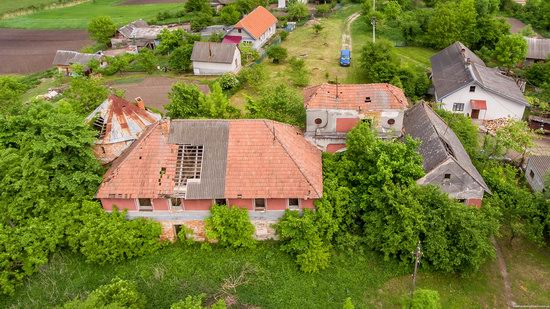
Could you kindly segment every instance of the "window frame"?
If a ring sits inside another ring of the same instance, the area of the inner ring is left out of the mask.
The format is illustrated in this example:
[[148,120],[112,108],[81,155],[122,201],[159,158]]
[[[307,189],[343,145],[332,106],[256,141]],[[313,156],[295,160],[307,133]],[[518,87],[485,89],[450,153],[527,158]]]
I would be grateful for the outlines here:
[[476,91],[476,86],[475,85],[471,85],[469,89],[470,94],[471,93],[475,93]]
[[[263,198],[255,198],[253,201],[254,211],[264,212],[267,211],[267,199]],[[263,210],[258,210],[257,204],[256,204],[258,200],[263,200],[264,206],[263,205]]]
[[[288,198],[287,201],[287,209],[292,210],[300,210],[301,208],[301,202],[299,198]],[[297,207],[293,208],[291,208],[290,201],[291,200],[296,200],[297,202]]]
[[454,104],[453,102],[452,111],[455,112],[463,112],[465,108],[465,103],[455,102]]
[[[184,201],[182,198],[172,197],[168,199],[169,204],[170,208],[170,210],[175,211],[180,211],[184,210]],[[175,200],[173,199],[181,201],[179,206],[174,206],[172,200]]]
[[[154,206],[153,199],[151,198],[136,198],[137,207],[138,211],[146,211],[144,212],[152,211],[154,210]],[[150,201],[150,205],[142,205],[140,200],[148,200]]]

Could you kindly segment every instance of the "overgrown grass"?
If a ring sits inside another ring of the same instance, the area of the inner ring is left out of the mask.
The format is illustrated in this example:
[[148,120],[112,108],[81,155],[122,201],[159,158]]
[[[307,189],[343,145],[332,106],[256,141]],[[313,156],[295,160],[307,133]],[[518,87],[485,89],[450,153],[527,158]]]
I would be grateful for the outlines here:
[[[205,293],[211,298],[221,292],[223,283],[234,279],[244,272],[244,283],[234,290],[226,290],[237,298],[239,304],[245,304],[268,308],[340,308],[344,299],[350,296],[359,308],[399,308],[404,295],[408,294],[411,284],[411,276],[400,272],[394,262],[384,262],[380,256],[371,252],[360,252],[338,253],[332,257],[330,267],[326,270],[316,274],[308,274],[300,272],[291,257],[280,251],[276,243],[263,241],[255,250],[233,250],[214,247],[212,251],[206,251],[196,247],[186,248],[179,245],[170,245],[156,254],[111,265],[97,266],[84,263],[81,256],[61,251],[37,274],[29,278],[13,297],[0,296],[0,308],[42,308],[58,306],[76,297],[82,297],[99,286],[108,282],[116,276],[137,281],[139,290],[148,298],[148,308],[168,308],[170,304],[189,295]],[[439,291],[444,308],[502,308],[506,306],[502,294],[502,282],[495,262],[489,262],[477,273],[468,277],[420,272],[416,286]],[[539,272],[541,280],[550,268],[547,261],[538,261],[545,257],[534,248],[527,246],[524,252],[512,251],[521,256],[537,255],[537,262],[529,265],[534,268],[529,274]],[[548,285],[541,285],[537,291],[535,287],[530,291],[537,294],[541,303],[545,300],[544,290]],[[543,265],[545,270],[539,269]]]
[[[122,0],[94,0],[96,1],[81,4],[71,7],[47,10],[34,13],[29,15],[12,18],[0,21],[0,27],[13,28],[38,29],[85,29],[92,18],[99,16],[110,16],[117,25],[122,25],[140,18],[146,20],[155,17],[157,13],[161,11],[183,9],[182,4],[174,3],[151,4],[141,5],[119,5]],[[4,2],[19,2],[17,1],[1,1]]]

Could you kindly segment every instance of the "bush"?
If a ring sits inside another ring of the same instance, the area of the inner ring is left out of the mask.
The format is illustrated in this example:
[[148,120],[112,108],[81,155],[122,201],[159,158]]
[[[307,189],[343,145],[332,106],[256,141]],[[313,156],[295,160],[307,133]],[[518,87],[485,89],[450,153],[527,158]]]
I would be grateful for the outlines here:
[[213,205],[210,210],[211,216],[205,220],[205,231],[208,240],[217,240],[220,245],[224,247],[241,248],[253,248],[255,245],[254,235],[255,229],[250,221],[247,209],[239,208],[234,206],[230,207],[222,205]]
[[239,86],[240,84],[239,80],[235,74],[231,73],[224,73],[218,80],[219,83],[222,88],[222,89],[227,90],[235,88]]
[[289,60],[290,65],[288,74],[292,82],[295,86],[302,87],[309,85],[310,74],[307,69],[304,60],[299,58],[294,57]]
[[192,44],[186,44],[179,47],[174,50],[170,55],[168,62],[170,69],[180,73],[190,70],[191,64],[192,64],[191,57],[193,46]]
[[194,31],[199,31],[205,28],[211,24],[212,24],[213,19],[211,14],[209,14],[201,12],[196,15],[195,16],[191,21],[191,29]]
[[299,21],[304,19],[309,16],[309,11],[307,5],[303,3],[299,2],[293,2],[295,3],[291,3],[288,7],[288,15],[289,19],[295,21]]
[[321,5],[317,5],[316,9],[316,13],[322,16],[325,16],[330,10],[331,9],[330,4],[319,4]]
[[91,38],[95,40],[98,43],[105,44],[109,44],[111,39],[114,35],[116,33],[117,27],[109,16],[100,16],[92,19],[89,23],[88,28],[88,32]]
[[181,229],[177,235],[177,239],[182,243],[186,245],[191,245],[195,243],[195,239],[194,241],[193,234],[194,234],[192,229],[184,225],[181,225]]
[[261,95],[258,99],[247,98],[246,108],[251,118],[264,119],[269,119],[290,124],[295,126],[304,127],[306,116],[302,96],[294,89],[284,84],[280,84],[273,86],[265,87],[265,89],[261,89]]
[[145,297],[138,292],[136,282],[124,280],[116,277],[108,284],[101,286],[89,294],[89,296],[84,300],[75,300],[64,305],[63,308],[68,309],[84,309],[107,308],[118,308],[139,309],[145,307]]
[[252,48],[251,44],[245,43],[240,43],[239,46],[241,53],[241,63],[244,65],[254,61],[258,60],[260,56],[258,52]]
[[268,77],[268,72],[266,67],[262,64],[259,64],[247,67],[246,67],[241,70],[238,76],[239,80],[241,84],[247,84],[253,88],[258,89],[264,84]]
[[438,309],[442,308],[440,300],[439,294],[436,290],[422,289],[418,289],[414,292],[412,301],[407,308],[416,309]]
[[281,41],[285,41],[289,34],[289,32],[285,31],[281,31],[279,35],[281,39]]
[[272,59],[273,63],[279,63],[287,58],[288,54],[288,50],[278,45],[272,45],[274,46],[270,46],[267,50],[267,53],[268,57]]

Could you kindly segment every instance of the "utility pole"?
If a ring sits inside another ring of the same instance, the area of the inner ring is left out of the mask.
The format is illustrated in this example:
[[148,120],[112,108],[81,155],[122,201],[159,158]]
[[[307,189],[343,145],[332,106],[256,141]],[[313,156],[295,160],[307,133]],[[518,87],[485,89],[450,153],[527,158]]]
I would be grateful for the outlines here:
[[420,259],[422,255],[421,248],[421,242],[419,239],[415,252],[412,252],[412,253],[415,258],[415,265],[413,275],[413,281],[412,288],[410,292],[411,304],[412,302],[414,291],[416,287],[416,280],[418,267],[420,263]]
[[[376,17],[374,16],[372,17],[371,18],[371,22],[373,34],[372,33],[373,42],[374,44],[376,39],[375,37],[376,21]],[[373,0],[373,12],[376,12],[376,7],[375,9],[376,1],[377,0]]]

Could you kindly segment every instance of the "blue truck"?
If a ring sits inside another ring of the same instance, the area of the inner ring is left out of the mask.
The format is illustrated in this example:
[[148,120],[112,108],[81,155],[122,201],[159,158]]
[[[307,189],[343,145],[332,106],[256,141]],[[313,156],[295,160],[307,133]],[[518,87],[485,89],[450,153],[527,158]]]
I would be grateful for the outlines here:
[[350,50],[346,49],[342,50],[341,49],[340,58],[340,65],[344,67],[346,67],[350,66],[351,59],[351,55]]

